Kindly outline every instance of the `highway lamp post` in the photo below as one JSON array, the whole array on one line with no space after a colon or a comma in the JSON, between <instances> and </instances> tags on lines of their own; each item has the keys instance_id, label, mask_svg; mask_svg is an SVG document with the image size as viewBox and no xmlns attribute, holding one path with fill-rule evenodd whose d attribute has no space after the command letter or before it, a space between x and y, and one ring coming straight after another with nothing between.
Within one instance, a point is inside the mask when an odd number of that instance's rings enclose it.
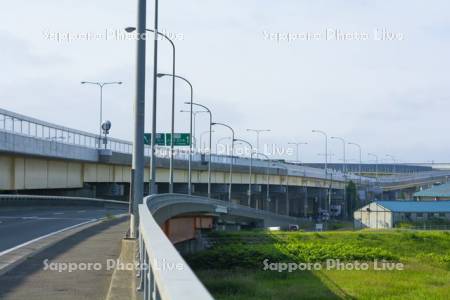
<instances>
[{"instance_id":1,"label":"highway lamp post","mask_svg":"<svg viewBox=\"0 0 450 300\"><path fill-rule=\"evenodd\" d=\"M360 186L362 182L362 149L360 145L356 143L350 142L349 141L348 145L352 145L357 147L359 150L359 176Z\"/></svg>"},{"instance_id":2,"label":"highway lamp post","mask_svg":"<svg viewBox=\"0 0 450 300\"><path fill-rule=\"evenodd\" d=\"M146 54L146 0L138 0L137 41L136 64L136 79L134 109L134 129L132 153L132 165L130 183L130 205L129 209L130 219L129 238L136 238L139 223L138 206L143 198L144 166L144 138L145 112L145 76ZM158 0L155 0L155 27L157 27L158 19ZM155 122L156 110L154 105L153 119ZM156 60L156 54L157 44L155 44L155 62Z\"/></svg>"},{"instance_id":3,"label":"highway lamp post","mask_svg":"<svg viewBox=\"0 0 450 300\"><path fill-rule=\"evenodd\" d=\"M301 145L306 145L309 143L305 142L290 142L287 144L296 146L296 162L302 164L300 160L300 151Z\"/></svg>"},{"instance_id":4,"label":"highway lamp post","mask_svg":"<svg viewBox=\"0 0 450 300\"><path fill-rule=\"evenodd\" d=\"M176 63L176 50L175 45L171 39L166 35L160 32L155 32L159 35L166 39L170 44L172 48L172 74L166 74L158 73L155 75L159 78L167 75L168 76L172 77L172 93L171 116L171 138L169 160L169 193L173 193L173 172L174 172L173 168L174 146L174 138L175 116L175 85ZM133 27L128 27L124 31L131 33L137 29ZM151 32L155 34L154 30L150 29L146 29L146 31Z\"/></svg>"},{"instance_id":5,"label":"highway lamp post","mask_svg":"<svg viewBox=\"0 0 450 300\"><path fill-rule=\"evenodd\" d=\"M269 170L271 162L270 158L266 155L262 153L256 153L257 157L259 155L265 157L267 161L266 173L267 177L266 196L266 204L267 210L269 210L270 196L270 175ZM264 211L264 208L263 209Z\"/></svg>"},{"instance_id":6,"label":"highway lamp post","mask_svg":"<svg viewBox=\"0 0 450 300\"><path fill-rule=\"evenodd\" d=\"M396 173L396 161L395 157L389 154L386 154L386 157L390 158L390 160L391 158L394 164L393 167L393 171L395 175Z\"/></svg>"},{"instance_id":7,"label":"highway lamp post","mask_svg":"<svg viewBox=\"0 0 450 300\"><path fill-rule=\"evenodd\" d=\"M99 141L98 148L101 148L102 125L103 121L103 115L102 117L103 111L103 87L107 85L111 85L115 84L120 85L123 83L121 81L111 82L98 82L82 81L81 84L88 84L95 85L99 86L100 90L99 117Z\"/></svg>"},{"instance_id":8,"label":"highway lamp post","mask_svg":"<svg viewBox=\"0 0 450 300\"><path fill-rule=\"evenodd\" d=\"M215 146L216 150L216 154L219 154L219 150L218 148L222 141L225 140L232 139L229 137L223 137L219 139L218 139L216 143L216 148Z\"/></svg>"},{"instance_id":9,"label":"highway lamp post","mask_svg":"<svg viewBox=\"0 0 450 300\"><path fill-rule=\"evenodd\" d=\"M346 167L346 143L345 139L344 139L340 137L334 137L334 136L330 138L332 139L340 140L342 142L343 146L343 169L344 177L347 172Z\"/></svg>"},{"instance_id":10,"label":"highway lamp post","mask_svg":"<svg viewBox=\"0 0 450 300\"><path fill-rule=\"evenodd\" d=\"M328 172L327 167L328 169L328 136L324 131L318 130L312 130L313 133L318 133L323 135L325 139L325 180L327 180L327 176Z\"/></svg>"},{"instance_id":11,"label":"highway lamp post","mask_svg":"<svg viewBox=\"0 0 450 300\"><path fill-rule=\"evenodd\" d=\"M200 150L202 150L202 149L206 151L206 145L204 145L203 141L203 137L205 134L209 134L210 132L210 130L207 130L201 133L200 134L200 140L199 138L200 146ZM213 130L212 132L214 132Z\"/></svg>"},{"instance_id":12,"label":"highway lamp post","mask_svg":"<svg viewBox=\"0 0 450 300\"><path fill-rule=\"evenodd\" d=\"M156 77L170 76L179 79L183 81L189 86L190 90L190 127L190 144L189 148L188 167L188 195L192 195L192 158L194 150L193 147L193 113L194 115L193 108L193 94L194 96L193 86L189 80L188 80L184 77L175 74L157 73Z\"/></svg>"},{"instance_id":13,"label":"highway lamp post","mask_svg":"<svg viewBox=\"0 0 450 300\"><path fill-rule=\"evenodd\" d=\"M232 189L233 163L234 147L235 137L235 133L234 129L230 126L226 124L222 123L215 122L211 124L214 126L215 125L223 126L227 128L231 131L232 135L231 140L231 153L230 157L229 174L229 178L228 197L228 199L231 204L232 196Z\"/></svg>"},{"instance_id":14,"label":"highway lamp post","mask_svg":"<svg viewBox=\"0 0 450 300\"><path fill-rule=\"evenodd\" d=\"M376 180L378 184L378 163L379 159L378 161L378 156L374 154L370 153L368 153L368 156L371 156L375 158L375 166Z\"/></svg>"},{"instance_id":15,"label":"highway lamp post","mask_svg":"<svg viewBox=\"0 0 450 300\"><path fill-rule=\"evenodd\" d=\"M286 170L286 215L289 216L290 214L289 196L289 175L288 168L284 165L280 163L276 162L272 165L276 166L277 165ZM277 212L278 214L278 211Z\"/></svg>"},{"instance_id":16,"label":"highway lamp post","mask_svg":"<svg viewBox=\"0 0 450 300\"><path fill-rule=\"evenodd\" d=\"M312 130L313 133L317 133L323 135L325 139L325 182L328 178L328 140L328 136L326 132L319 130ZM331 189L332 188L328 189L328 200L330 203L331 199ZM331 182L330 185L331 187Z\"/></svg>"},{"instance_id":17,"label":"highway lamp post","mask_svg":"<svg viewBox=\"0 0 450 300\"><path fill-rule=\"evenodd\" d=\"M242 139L233 139L233 142L240 142L246 144L250 147L250 158L249 177L249 182L248 201L248 207L251 207L252 188L252 176L253 158L253 147L251 143Z\"/></svg>"},{"instance_id":18,"label":"highway lamp post","mask_svg":"<svg viewBox=\"0 0 450 300\"><path fill-rule=\"evenodd\" d=\"M260 147L259 149L260 143L259 143L260 141L260 133L265 132L269 132L272 130L268 129L247 129L247 131L256 133L256 138L257 146L256 151L259 152L260 152Z\"/></svg>"},{"instance_id":19,"label":"highway lamp post","mask_svg":"<svg viewBox=\"0 0 450 300\"><path fill-rule=\"evenodd\" d=\"M347 179L346 156L346 142L344 138L338 137L331 137L331 139L334 139L339 140L342 142L343 146L343 171L344 183L343 196L344 200L342 204L347 205L347 197L346 193L347 183ZM345 213L344 215L346 215Z\"/></svg>"},{"instance_id":20,"label":"highway lamp post","mask_svg":"<svg viewBox=\"0 0 450 300\"><path fill-rule=\"evenodd\" d=\"M212 164L211 158L212 148L211 150L212 144L212 123L213 125L212 118L212 114L211 110L207 107L201 104L197 103L195 103L191 101L192 102L185 102L185 104L189 104L191 107L191 116L192 116L192 112L193 106L197 106L202 108L207 112L209 113L209 144L208 157L209 155L208 164L208 198L211 198L211 162ZM192 127L192 117L191 118L191 129Z\"/></svg>"},{"instance_id":21,"label":"highway lamp post","mask_svg":"<svg viewBox=\"0 0 450 300\"><path fill-rule=\"evenodd\" d=\"M196 131L196 118L198 114L202 113L206 113L206 111L193 111L193 128L192 139L194 143L194 148L197 148L198 144L197 146ZM190 111L188 110L180 110L181 113L190 113Z\"/></svg>"}]
</instances>

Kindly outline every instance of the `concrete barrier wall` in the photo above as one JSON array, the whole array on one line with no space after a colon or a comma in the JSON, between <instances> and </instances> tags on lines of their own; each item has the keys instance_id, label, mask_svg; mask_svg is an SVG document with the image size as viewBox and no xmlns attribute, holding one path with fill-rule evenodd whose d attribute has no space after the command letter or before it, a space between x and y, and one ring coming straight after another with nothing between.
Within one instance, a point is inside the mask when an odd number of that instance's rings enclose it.
<instances>
[{"instance_id":1,"label":"concrete barrier wall","mask_svg":"<svg viewBox=\"0 0 450 300\"><path fill-rule=\"evenodd\" d=\"M84 183L129 183L131 167L127 165L100 163L53 159L38 157L0 154L0 190L54 189L82 188ZM324 180L313 178L270 174L270 185L285 185L289 177L289 186L302 186L328 188L328 184ZM228 184L229 180L228 170L222 169L212 171L212 183ZM206 184L208 180L208 171L204 170L193 170L192 182ZM233 173L233 184L248 184L249 180L248 172L240 170ZM174 183L186 183L188 179L188 171L184 169L174 169ZM168 182L169 176L169 169L160 166L157 170L157 182ZM267 175L255 173L252 177L252 183L263 185L267 184ZM149 168L147 167L144 173L144 181L149 182ZM343 188L343 183L334 183L334 188Z\"/></svg>"},{"instance_id":2,"label":"concrete barrier wall","mask_svg":"<svg viewBox=\"0 0 450 300\"><path fill-rule=\"evenodd\" d=\"M129 206L128 202L101 199L93 198L71 197L49 196L20 195L0 195L0 207L35 206L85 206L114 207L118 207L125 208Z\"/></svg>"}]
</instances>

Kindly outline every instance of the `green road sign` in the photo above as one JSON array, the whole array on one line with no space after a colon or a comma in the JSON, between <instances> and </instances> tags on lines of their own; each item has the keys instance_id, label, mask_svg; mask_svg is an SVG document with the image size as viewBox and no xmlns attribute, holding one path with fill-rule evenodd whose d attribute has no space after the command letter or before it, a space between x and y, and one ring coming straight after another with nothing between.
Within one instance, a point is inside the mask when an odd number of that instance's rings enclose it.
<instances>
[{"instance_id":1,"label":"green road sign","mask_svg":"<svg viewBox=\"0 0 450 300\"><path fill-rule=\"evenodd\" d=\"M190 133L175 133L174 136L174 146L189 146L191 143ZM169 146L171 145L171 135L170 133L166 133L166 145Z\"/></svg>"},{"instance_id":2,"label":"green road sign","mask_svg":"<svg viewBox=\"0 0 450 300\"><path fill-rule=\"evenodd\" d=\"M161 133L157 133L156 135L156 139L155 141L156 145L161 146L165 146L165 134ZM145 133L144 136L144 144L149 145L151 145L151 133Z\"/></svg>"},{"instance_id":3,"label":"green road sign","mask_svg":"<svg viewBox=\"0 0 450 300\"><path fill-rule=\"evenodd\" d=\"M190 135L189 133L175 133L174 146L188 146L191 144L191 140ZM158 133L157 132L155 144L159 146L170 146L171 144L171 134L169 133ZM151 134L149 133L145 133L144 136L144 144L149 145L151 145Z\"/></svg>"}]
</instances>

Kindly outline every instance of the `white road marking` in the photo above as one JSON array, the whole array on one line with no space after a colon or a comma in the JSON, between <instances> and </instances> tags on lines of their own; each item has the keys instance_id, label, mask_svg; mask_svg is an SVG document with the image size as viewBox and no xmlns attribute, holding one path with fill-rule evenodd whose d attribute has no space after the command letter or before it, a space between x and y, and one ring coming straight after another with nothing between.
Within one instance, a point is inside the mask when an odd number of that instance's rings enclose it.
<instances>
[{"instance_id":1,"label":"white road marking","mask_svg":"<svg viewBox=\"0 0 450 300\"><path fill-rule=\"evenodd\" d=\"M56 215L61 215L65 213L63 212L56 212L52 214Z\"/></svg>"},{"instance_id":2,"label":"white road marking","mask_svg":"<svg viewBox=\"0 0 450 300\"><path fill-rule=\"evenodd\" d=\"M91 223L98 220L96 219L91 219L91 220L84 222L71 226L67 227L62 229L45 235L26 242L9 249L6 250L2 252L0 252L0 257L6 254L32 243L43 239L54 235L65 231L71 229L90 223Z\"/></svg>"},{"instance_id":3,"label":"white road marking","mask_svg":"<svg viewBox=\"0 0 450 300\"><path fill-rule=\"evenodd\" d=\"M4 216L0 216L0 219L11 219L30 220L91 220L91 218L79 218L61 217L39 217L35 216L27 217L20 217Z\"/></svg>"},{"instance_id":4,"label":"white road marking","mask_svg":"<svg viewBox=\"0 0 450 300\"><path fill-rule=\"evenodd\" d=\"M76 212L80 213L85 213L87 211L85 210L81 210Z\"/></svg>"},{"instance_id":5,"label":"white road marking","mask_svg":"<svg viewBox=\"0 0 450 300\"><path fill-rule=\"evenodd\" d=\"M56 231L42 236L26 242L9 249L5 250L2 252L0 252L0 257L6 254L37 241L44 239L65 231L84 225L90 223L106 219L104 216L103 218L95 219L89 219L89 220L72 226L66 227L62 229ZM116 217L123 217L129 215L126 213L122 213L124 214L119 214L113 215ZM16 218L18 217L4 216L5 217L0 216L0 218L5 218L9 219L12 218ZM64 219L64 218L40 218L43 219ZM65 219L69 219L70 218L66 218Z\"/></svg>"}]
</instances>

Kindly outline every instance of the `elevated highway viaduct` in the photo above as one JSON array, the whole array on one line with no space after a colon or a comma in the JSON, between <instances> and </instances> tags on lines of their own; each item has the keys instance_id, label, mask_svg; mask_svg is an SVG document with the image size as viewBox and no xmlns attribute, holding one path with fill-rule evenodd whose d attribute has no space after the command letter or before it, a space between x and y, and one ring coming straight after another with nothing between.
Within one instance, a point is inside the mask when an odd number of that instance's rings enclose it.
<instances>
[{"instance_id":1,"label":"elevated highway viaduct","mask_svg":"<svg viewBox=\"0 0 450 300\"><path fill-rule=\"evenodd\" d=\"M124 200L128 198L131 167L131 142L108 137L105 145L102 138L97 135L61 126L0 109L0 179L0 193L41 194L111 198ZM328 174L322 169L281 162L275 162L258 159L253 159L252 178L249 177L250 158L212 154L212 198L228 199L229 163L233 158L232 195L232 202L247 205L249 180L252 184L251 207L297 216L311 216L328 207L330 200L343 204L343 190L346 182L351 180L358 184L360 194L367 201L376 197L390 197L398 195L402 190L412 190L422 186L444 181L450 172L446 171L423 172L423 174L391 176L377 180L369 177L360 177L354 174L328 170ZM203 196L207 194L208 170L208 156L196 152L193 156L192 171L193 194ZM174 193L187 193L188 169L188 153L178 151L174 161ZM157 169L156 180L159 193L168 193L169 164L165 146L157 150ZM145 171L145 182L149 181L149 167ZM149 166L149 158L147 154L145 165ZM148 192L148 184L144 186Z\"/></svg>"}]
</instances>

